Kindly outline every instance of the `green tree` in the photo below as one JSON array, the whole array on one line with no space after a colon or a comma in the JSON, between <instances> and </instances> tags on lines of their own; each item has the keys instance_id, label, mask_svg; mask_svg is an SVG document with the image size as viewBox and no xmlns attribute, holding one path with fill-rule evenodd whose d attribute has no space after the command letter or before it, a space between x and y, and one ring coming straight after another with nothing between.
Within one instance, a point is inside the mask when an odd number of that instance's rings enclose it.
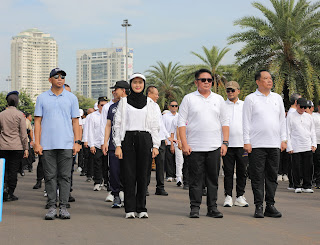
<instances>
[{"instance_id":1,"label":"green tree","mask_svg":"<svg viewBox=\"0 0 320 245\"><path fill-rule=\"evenodd\" d=\"M257 9L263 14L264 18L260 18L253 16L247 16L233 22L242 28L246 28L248 30L234 34L229 38L230 44L239 43L245 43L244 47L236 53L237 61L240 65L239 72L244 75L243 77L246 81L244 86L247 93L251 92L256 88L253 74L258 70L263 69L267 69L274 75L274 91L283 95L286 108L289 104L289 95L296 92L309 99L319 99L320 91L319 73L320 55L320 14L318 10L320 6L320 2L311 3L305 0L298 0L295 4L295 0L270 0L273 9L270 9L258 2L253 2L252 6Z\"/></svg>"},{"instance_id":2,"label":"green tree","mask_svg":"<svg viewBox=\"0 0 320 245\"><path fill-rule=\"evenodd\" d=\"M74 94L77 96L79 104L79 108L82 109L94 108L93 107L94 105L97 101L91 98L86 98L85 96L81 95L78 93Z\"/></svg>"},{"instance_id":3,"label":"green tree","mask_svg":"<svg viewBox=\"0 0 320 245\"><path fill-rule=\"evenodd\" d=\"M208 69L212 72L214 81L213 88L215 92L225 97L226 95L225 86L224 86L227 80L223 73L224 72L223 67L226 67L220 64L223 58L230 49L226 47L220 50L217 46L213 46L209 49L202 45L202 49L204 53L204 56L194 52L190 53L194 55L200 59L204 63L200 64L196 64L188 65L184 67L184 77L188 82L188 86L193 88L194 76L194 72L202 68Z\"/></svg>"},{"instance_id":4,"label":"green tree","mask_svg":"<svg viewBox=\"0 0 320 245\"><path fill-rule=\"evenodd\" d=\"M161 109L161 110L166 109L167 105L172 100L177 100L178 103L180 103L184 95L184 91L182 87L182 83L181 74L182 66L177 63L174 64L170 61L167 66L158 60L157 65L151 66L151 68L146 71L147 75L146 74L147 86L152 85L156 86L159 92L159 98L158 103Z\"/></svg>"},{"instance_id":5,"label":"green tree","mask_svg":"<svg viewBox=\"0 0 320 245\"><path fill-rule=\"evenodd\" d=\"M28 113L33 114L35 109L35 105L32 100L30 96L24 91L21 91L19 94L19 103L17 109L25 113ZM6 97L7 93L3 92L1 92L0 95L0 111L4 110L6 108L7 104Z\"/></svg>"}]
</instances>

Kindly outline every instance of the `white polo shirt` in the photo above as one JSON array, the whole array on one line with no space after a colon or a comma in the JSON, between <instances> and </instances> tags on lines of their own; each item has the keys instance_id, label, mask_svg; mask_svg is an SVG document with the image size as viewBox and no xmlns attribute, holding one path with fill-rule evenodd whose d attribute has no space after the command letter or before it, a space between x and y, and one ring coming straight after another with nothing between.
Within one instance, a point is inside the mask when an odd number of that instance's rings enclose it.
<instances>
[{"instance_id":1,"label":"white polo shirt","mask_svg":"<svg viewBox=\"0 0 320 245\"><path fill-rule=\"evenodd\" d=\"M296 111L287 115L287 137L288 141L287 144L287 150L288 152L293 150L294 153L310 151L312 146L317 147L317 142L315 130L312 116L307 113L300 114Z\"/></svg>"},{"instance_id":2,"label":"white polo shirt","mask_svg":"<svg viewBox=\"0 0 320 245\"><path fill-rule=\"evenodd\" d=\"M162 119L165 127L168 133L169 132L170 132L172 124L172 120L176 117L178 117L178 113L177 113L174 115L170 112L167 113L162 116ZM171 142L169 141L167 141L167 145L171 145Z\"/></svg>"},{"instance_id":3,"label":"white polo shirt","mask_svg":"<svg viewBox=\"0 0 320 245\"><path fill-rule=\"evenodd\" d=\"M88 137L87 135L88 143L89 147L93 147L93 146L98 148L101 149L100 130L101 117L101 113L98 111L96 111L90 114L93 114L88 118L87 123L86 121L88 132L87 130Z\"/></svg>"},{"instance_id":4,"label":"white polo shirt","mask_svg":"<svg viewBox=\"0 0 320 245\"><path fill-rule=\"evenodd\" d=\"M318 112L316 113L312 113L313 120L315 129L315 132L317 140L317 144L320 144L320 113Z\"/></svg>"},{"instance_id":5,"label":"white polo shirt","mask_svg":"<svg viewBox=\"0 0 320 245\"><path fill-rule=\"evenodd\" d=\"M252 148L280 148L281 142L286 140L286 129L285 112L282 97L278 94L271 92L266 96L257 89L256 92L252 93L246 97L244 102L243 109L243 132L244 144L251 144Z\"/></svg>"},{"instance_id":6,"label":"white polo shirt","mask_svg":"<svg viewBox=\"0 0 320 245\"><path fill-rule=\"evenodd\" d=\"M239 99L234 103L228 99L227 99L225 103L226 103L226 109L228 114L229 122L229 147L242 147L244 146L243 139L243 131L242 118L243 106L244 102L243 101Z\"/></svg>"},{"instance_id":7,"label":"white polo shirt","mask_svg":"<svg viewBox=\"0 0 320 245\"><path fill-rule=\"evenodd\" d=\"M223 139L222 136L222 126L229 126L229 121L224 100L222 96L211 92L209 96L206 98L197 91L189 94L184 97L179 110L178 127L186 126L187 143L191 147L192 151L206 152L215 150L221 147Z\"/></svg>"}]
</instances>

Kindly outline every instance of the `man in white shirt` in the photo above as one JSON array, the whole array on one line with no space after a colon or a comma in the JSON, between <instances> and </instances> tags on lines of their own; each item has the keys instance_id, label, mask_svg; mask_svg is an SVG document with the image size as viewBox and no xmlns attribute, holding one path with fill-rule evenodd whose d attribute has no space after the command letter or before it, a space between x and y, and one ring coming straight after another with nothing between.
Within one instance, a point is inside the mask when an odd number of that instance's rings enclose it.
<instances>
[{"instance_id":1,"label":"man in white shirt","mask_svg":"<svg viewBox=\"0 0 320 245\"><path fill-rule=\"evenodd\" d=\"M178 122L179 132L181 138L183 154L188 155L189 179L189 190L190 206L191 210L189 218L199 218L199 211L202 200L204 175L205 176L207 187L207 216L217 218L222 218L223 214L217 210L217 206L218 178L220 166L220 156L224 156L227 150L229 135L229 120L226 112L224 99L219 95L212 92L211 91L213 81L211 72L206 69L200 69L195 74L195 85L198 87L196 91L185 96L180 106Z\"/></svg>"},{"instance_id":2,"label":"man in white shirt","mask_svg":"<svg viewBox=\"0 0 320 245\"><path fill-rule=\"evenodd\" d=\"M287 118L287 123L288 153L292 155L292 164L293 178L295 190L295 193L299 193L303 192L308 193L313 193L313 190L311 188L312 174L313 152L315 152L317 145L316 140L316 136L313 119L311 115L305 112L308 105L306 98L300 98L297 102L297 108L296 112L290 114ZM303 183L301 186L301 177L303 179Z\"/></svg>"},{"instance_id":3,"label":"man in white shirt","mask_svg":"<svg viewBox=\"0 0 320 245\"><path fill-rule=\"evenodd\" d=\"M236 197L235 206L248 207L249 205L244 197L246 182L246 173L248 158L247 156L244 156L243 141L242 116L243 102L237 97L240 93L240 87L238 83L234 81L231 81L226 84L226 90L228 99L226 101L226 108L229 118L229 145L227 153L223 158L224 180L225 198L224 207L232 207L233 205L232 197L233 183L234 169L236 165Z\"/></svg>"},{"instance_id":4,"label":"man in white shirt","mask_svg":"<svg viewBox=\"0 0 320 245\"><path fill-rule=\"evenodd\" d=\"M283 101L280 95L271 92L273 85L271 74L265 70L261 70L255 74L255 80L258 86L256 92L252 93L245 98L243 109L243 126L244 148L249 154L249 175L251 179L252 188L254 196L254 203L256 207L254 215L255 218L264 218L264 216L273 217L281 217L282 215L274 206L275 201L274 198L277 186L277 176L280 158L280 148L282 152L286 147L286 136L285 113ZM263 211L264 191L265 195L266 208L264 214Z\"/></svg>"},{"instance_id":5,"label":"man in white shirt","mask_svg":"<svg viewBox=\"0 0 320 245\"><path fill-rule=\"evenodd\" d=\"M167 182L172 182L175 177L175 155L171 152L170 148L171 146L171 142L167 140L166 139L166 144L165 161ZM169 108L170 112L166 113L162 116L163 122L168 133L169 132L170 132L172 124L173 119L178 116L178 105L176 101L172 101L171 103L170 101ZM170 105L173 103L175 105Z\"/></svg>"},{"instance_id":6,"label":"man in white shirt","mask_svg":"<svg viewBox=\"0 0 320 245\"><path fill-rule=\"evenodd\" d=\"M101 185L103 181L103 164L106 159L101 149L101 141L100 137L101 129L101 114L103 106L108 103L107 97L99 97L98 100L98 110L93 113L92 114L87 120L86 124L88 124L88 145L90 149L91 154L93 155L94 183L94 191L100 191L101 189Z\"/></svg>"},{"instance_id":7,"label":"man in white shirt","mask_svg":"<svg viewBox=\"0 0 320 245\"><path fill-rule=\"evenodd\" d=\"M316 189L320 189L320 100L318 106L318 110L317 112L312 114L313 119L315 127L315 130L317 142L317 148L315 152L313 161L314 165L314 175L313 177L315 181L315 187Z\"/></svg>"}]
</instances>

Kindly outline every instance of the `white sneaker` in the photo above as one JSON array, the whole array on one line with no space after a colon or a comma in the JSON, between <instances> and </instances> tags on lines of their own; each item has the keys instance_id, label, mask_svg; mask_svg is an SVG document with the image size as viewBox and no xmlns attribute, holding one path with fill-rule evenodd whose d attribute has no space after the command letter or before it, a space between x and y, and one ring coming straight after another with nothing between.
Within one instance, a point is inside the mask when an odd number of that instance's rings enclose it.
<instances>
[{"instance_id":1,"label":"white sneaker","mask_svg":"<svg viewBox=\"0 0 320 245\"><path fill-rule=\"evenodd\" d=\"M225 199L224 204L223 206L226 207L232 207L233 205L232 197L228 195L227 195Z\"/></svg>"},{"instance_id":2,"label":"white sneaker","mask_svg":"<svg viewBox=\"0 0 320 245\"><path fill-rule=\"evenodd\" d=\"M300 188L296 188L295 191L295 193L302 193L302 189Z\"/></svg>"},{"instance_id":3,"label":"white sneaker","mask_svg":"<svg viewBox=\"0 0 320 245\"><path fill-rule=\"evenodd\" d=\"M234 204L235 204L235 206L245 207L249 207L249 205L246 201L246 198L243 196L238 196L240 197L236 198L236 200Z\"/></svg>"},{"instance_id":4,"label":"white sneaker","mask_svg":"<svg viewBox=\"0 0 320 245\"><path fill-rule=\"evenodd\" d=\"M45 189L44 191L44 197L47 197L48 195Z\"/></svg>"},{"instance_id":5,"label":"white sneaker","mask_svg":"<svg viewBox=\"0 0 320 245\"><path fill-rule=\"evenodd\" d=\"M167 182L172 182L173 178L172 177L168 177L170 178L167 178Z\"/></svg>"},{"instance_id":6,"label":"white sneaker","mask_svg":"<svg viewBox=\"0 0 320 245\"><path fill-rule=\"evenodd\" d=\"M121 191L120 190L119 195L121 202L124 202L124 193L125 192Z\"/></svg>"},{"instance_id":7,"label":"white sneaker","mask_svg":"<svg viewBox=\"0 0 320 245\"><path fill-rule=\"evenodd\" d=\"M302 192L307 193L314 193L314 191L310 188L306 189L302 188Z\"/></svg>"},{"instance_id":8,"label":"white sneaker","mask_svg":"<svg viewBox=\"0 0 320 245\"><path fill-rule=\"evenodd\" d=\"M112 192L109 192L105 200L107 202L113 202L114 200L114 196L110 193Z\"/></svg>"},{"instance_id":9,"label":"white sneaker","mask_svg":"<svg viewBox=\"0 0 320 245\"><path fill-rule=\"evenodd\" d=\"M133 212L129 212L128 214L127 212L125 218L128 219L134 219L135 217L135 213Z\"/></svg>"},{"instance_id":10,"label":"white sneaker","mask_svg":"<svg viewBox=\"0 0 320 245\"><path fill-rule=\"evenodd\" d=\"M101 189L101 188L100 184L96 184L93 189L95 191L100 191Z\"/></svg>"},{"instance_id":11,"label":"white sneaker","mask_svg":"<svg viewBox=\"0 0 320 245\"><path fill-rule=\"evenodd\" d=\"M278 182L283 180L282 175L278 175L277 179L277 183Z\"/></svg>"},{"instance_id":12,"label":"white sneaker","mask_svg":"<svg viewBox=\"0 0 320 245\"><path fill-rule=\"evenodd\" d=\"M291 190L295 190L295 188L293 187L289 187L286 189Z\"/></svg>"},{"instance_id":13,"label":"white sneaker","mask_svg":"<svg viewBox=\"0 0 320 245\"><path fill-rule=\"evenodd\" d=\"M138 217L139 219L144 218L148 218L148 216L147 212L142 212L138 214Z\"/></svg>"},{"instance_id":14,"label":"white sneaker","mask_svg":"<svg viewBox=\"0 0 320 245\"><path fill-rule=\"evenodd\" d=\"M289 179L287 175L285 173L283 176L283 181L289 181Z\"/></svg>"},{"instance_id":15,"label":"white sneaker","mask_svg":"<svg viewBox=\"0 0 320 245\"><path fill-rule=\"evenodd\" d=\"M79 166L77 169L77 172L81 172L82 170L81 166L80 168Z\"/></svg>"}]
</instances>

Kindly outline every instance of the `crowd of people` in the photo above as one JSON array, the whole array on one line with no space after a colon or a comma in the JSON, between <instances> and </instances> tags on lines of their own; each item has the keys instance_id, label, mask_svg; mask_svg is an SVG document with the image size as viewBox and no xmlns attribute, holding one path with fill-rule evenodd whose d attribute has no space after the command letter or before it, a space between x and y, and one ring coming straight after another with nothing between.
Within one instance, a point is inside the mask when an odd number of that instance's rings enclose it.
<instances>
[{"instance_id":1,"label":"crowd of people","mask_svg":"<svg viewBox=\"0 0 320 245\"><path fill-rule=\"evenodd\" d=\"M255 207L254 218L273 217L278 218L283 215L275 207L275 194L279 181L289 181L288 190L292 190L296 193L313 193L313 183L316 189L320 188L320 113L314 111L314 104L294 92L290 98L291 107L286 113L282 97L271 91L273 84L271 74L265 70L258 71L255 76L257 90L246 97L244 101L239 99L240 87L236 81L231 81L225 84L227 99L211 91L214 81L210 70L202 69L195 72L196 91L186 95L180 105L174 99L167 105L168 109L162 112L157 103L159 92L155 86L146 87L146 77L142 74L134 72L129 81L118 81L111 87L113 98L109 101L106 96L99 97L94 107L86 110L79 109L78 99L65 82L67 73L58 67L50 71L49 80L52 88L38 96L34 114L34 131L31 125L32 114L24 114L17 109L20 94L15 90L7 94L7 109L0 113L0 158L6 159L5 172L4 201L15 201L19 199L14 194L17 183L17 173L23 174L24 166L31 172L36 153L38 155L37 178L34 189L41 188L43 179L45 183L45 194L47 198L45 220L52 220L58 217L62 219L70 219L69 206L76 199L70 194L73 190L72 176L77 161L80 176L86 176L86 181L92 184L92 191L107 190L106 202L112 202L111 208L125 208L125 218L149 218L145 200L149 193L150 176L153 162L156 169L156 188L155 195L168 196L165 186L165 181L170 182L176 181L176 186L189 191L190 207L190 218L198 218L203 196L207 196L207 216L222 219L223 215L217 208L219 172L222 163L224 179L224 207L249 207L245 194L247 180L251 181ZM233 198L234 178L236 182L235 200Z\"/></svg>"}]
</instances>

